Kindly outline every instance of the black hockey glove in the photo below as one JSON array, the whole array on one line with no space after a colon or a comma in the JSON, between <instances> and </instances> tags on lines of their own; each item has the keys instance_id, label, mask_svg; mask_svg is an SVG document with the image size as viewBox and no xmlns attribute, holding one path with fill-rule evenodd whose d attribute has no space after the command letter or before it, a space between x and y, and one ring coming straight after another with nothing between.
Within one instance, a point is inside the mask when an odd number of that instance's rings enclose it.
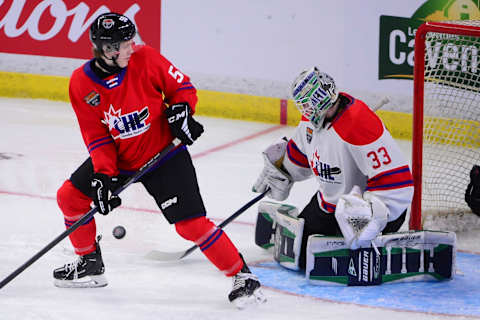
<instances>
[{"instance_id":1,"label":"black hockey glove","mask_svg":"<svg viewBox=\"0 0 480 320\"><path fill-rule=\"evenodd\" d=\"M192 145L193 143L204 131L203 127L200 123L193 119L190 106L186 103L179 103L169 107L165 110L165 114L170 127L170 129L173 135L181 140L183 144Z\"/></svg>"},{"instance_id":2,"label":"black hockey glove","mask_svg":"<svg viewBox=\"0 0 480 320\"><path fill-rule=\"evenodd\" d=\"M480 216L480 166L474 165L470 172L470 182L468 185L465 196L465 200L470 208L471 208L472 212L479 216Z\"/></svg>"},{"instance_id":3,"label":"black hockey glove","mask_svg":"<svg viewBox=\"0 0 480 320\"><path fill-rule=\"evenodd\" d=\"M115 208L121 205L121 199L117 196L112 195L112 192L116 190L120 186L118 177L109 177L108 175L100 173L94 173L92 178L91 185L93 193L93 200L96 207L98 208L98 212L104 215L106 215Z\"/></svg>"}]
</instances>

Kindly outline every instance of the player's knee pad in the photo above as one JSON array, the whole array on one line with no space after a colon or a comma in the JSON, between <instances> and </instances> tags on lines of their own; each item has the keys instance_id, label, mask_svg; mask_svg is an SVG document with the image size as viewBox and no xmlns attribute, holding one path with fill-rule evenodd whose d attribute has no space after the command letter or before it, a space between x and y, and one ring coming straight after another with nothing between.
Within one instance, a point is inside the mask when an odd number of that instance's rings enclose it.
<instances>
[{"instance_id":1,"label":"player's knee pad","mask_svg":"<svg viewBox=\"0 0 480 320\"><path fill-rule=\"evenodd\" d=\"M176 231L181 237L187 240L192 241L198 244L202 242L208 238L212 234L217 230L217 228L214 223L204 216L201 217L193 218L180 221L175 224Z\"/></svg>"},{"instance_id":2,"label":"player's knee pad","mask_svg":"<svg viewBox=\"0 0 480 320\"><path fill-rule=\"evenodd\" d=\"M256 222L255 227L255 243L262 248L267 249L274 246L274 237L275 231L277 224L275 220L276 213L279 209L281 212L285 212L292 216L296 217L299 213L297 208L293 206L267 201L263 201L259 203L258 209L258 213Z\"/></svg>"},{"instance_id":3,"label":"player's knee pad","mask_svg":"<svg viewBox=\"0 0 480 320\"><path fill-rule=\"evenodd\" d=\"M85 195L72 184L70 180L66 180L61 187L57 190L57 202L65 217L72 219L77 219L84 214L90 210L91 199Z\"/></svg>"}]
</instances>

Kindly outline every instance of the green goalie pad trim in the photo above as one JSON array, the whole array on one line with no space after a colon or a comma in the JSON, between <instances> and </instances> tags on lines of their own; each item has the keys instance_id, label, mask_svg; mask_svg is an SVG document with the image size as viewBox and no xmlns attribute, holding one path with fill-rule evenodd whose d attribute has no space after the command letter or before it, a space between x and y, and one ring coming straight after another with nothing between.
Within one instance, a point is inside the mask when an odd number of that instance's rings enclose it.
<instances>
[{"instance_id":1,"label":"green goalie pad trim","mask_svg":"<svg viewBox=\"0 0 480 320\"><path fill-rule=\"evenodd\" d=\"M279 262L288 262L295 263L295 259L285 255L281 254L280 255L276 257L278 263Z\"/></svg>"},{"instance_id":2,"label":"green goalie pad trim","mask_svg":"<svg viewBox=\"0 0 480 320\"><path fill-rule=\"evenodd\" d=\"M263 218L269 222L273 223L273 220L268 213L263 212L259 213L263 216Z\"/></svg>"},{"instance_id":3,"label":"green goalie pad trim","mask_svg":"<svg viewBox=\"0 0 480 320\"><path fill-rule=\"evenodd\" d=\"M379 263L370 265L364 260L359 260L345 244L342 237L332 237L317 235L313 235L309 237L307 248L307 259L306 276L313 284L334 285L340 284L347 285L375 285L381 283L427 281L435 280L440 281L452 279L455 272L456 248L456 238L454 233L450 232L426 231L396 233L377 237L376 244L380 253ZM368 270L374 270L377 266L380 279L375 283L367 281L363 283L359 272L364 271L366 265ZM373 252L373 248L365 249Z\"/></svg>"},{"instance_id":4,"label":"green goalie pad trim","mask_svg":"<svg viewBox=\"0 0 480 320\"><path fill-rule=\"evenodd\" d=\"M422 281L430 279L435 280L441 281L450 279L443 276L437 273L433 272L408 272L410 273L402 274L398 274L382 275L382 283L394 282L397 281L397 282L403 280L410 278L418 278L419 281Z\"/></svg>"},{"instance_id":5,"label":"green goalie pad trim","mask_svg":"<svg viewBox=\"0 0 480 320\"><path fill-rule=\"evenodd\" d=\"M274 246L274 234L277 226L276 225L275 216L278 214L283 214L289 216L294 216L298 214L298 210L295 206L268 201L263 201L259 203L257 219L255 225L255 244L264 249L268 249Z\"/></svg>"},{"instance_id":6,"label":"green goalie pad trim","mask_svg":"<svg viewBox=\"0 0 480 320\"><path fill-rule=\"evenodd\" d=\"M289 238L294 240L296 237L296 235L292 232L287 229L287 228L282 226L281 229L281 235Z\"/></svg>"},{"instance_id":7,"label":"green goalie pad trim","mask_svg":"<svg viewBox=\"0 0 480 320\"><path fill-rule=\"evenodd\" d=\"M443 274L435 272L409 272L403 273L400 271L395 271L390 274L385 274L384 266L382 269L381 282L384 283L406 281L418 281L437 280L439 281L448 280L452 278L448 265L444 265L446 270L440 270ZM342 270L338 270L338 275L312 275L312 271L322 271L320 270L310 270L308 278L311 280L316 281L329 282L341 284L348 284L347 268L342 268ZM350 250L340 250L344 252L339 255L333 252L323 254L315 255L316 264L321 264L328 265L327 269L332 267L330 267L331 262L320 261L316 258L336 258L338 266L342 265L344 266L348 265L349 255L344 253ZM382 265L385 266L385 256L382 256L381 260ZM407 252L407 260L409 258ZM444 262L448 263L448 260Z\"/></svg>"},{"instance_id":8,"label":"green goalie pad trim","mask_svg":"<svg viewBox=\"0 0 480 320\"><path fill-rule=\"evenodd\" d=\"M324 252L314 253L314 257L337 257L346 256L350 256L350 249L342 249L340 250L336 250Z\"/></svg>"}]
</instances>

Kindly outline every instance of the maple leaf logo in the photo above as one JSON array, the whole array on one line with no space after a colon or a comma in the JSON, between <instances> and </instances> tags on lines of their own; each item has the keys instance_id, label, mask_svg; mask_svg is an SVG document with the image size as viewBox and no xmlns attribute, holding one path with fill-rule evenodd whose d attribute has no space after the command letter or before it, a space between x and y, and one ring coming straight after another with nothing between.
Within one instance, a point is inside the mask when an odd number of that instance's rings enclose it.
<instances>
[{"instance_id":1,"label":"maple leaf logo","mask_svg":"<svg viewBox=\"0 0 480 320\"><path fill-rule=\"evenodd\" d=\"M102 120L102 124L103 123L109 127L109 131L112 131L112 129L116 129L121 132L125 129L124 128L122 120L120 119L121 115L121 108L117 111L116 112L112 104L110 104L109 111L104 113L105 118Z\"/></svg>"}]
</instances>

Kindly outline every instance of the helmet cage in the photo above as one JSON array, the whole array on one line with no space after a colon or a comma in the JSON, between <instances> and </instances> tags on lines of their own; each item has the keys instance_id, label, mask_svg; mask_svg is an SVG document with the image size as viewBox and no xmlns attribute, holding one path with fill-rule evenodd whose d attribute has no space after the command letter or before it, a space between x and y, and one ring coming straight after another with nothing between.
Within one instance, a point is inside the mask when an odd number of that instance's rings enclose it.
<instances>
[{"instance_id":1,"label":"helmet cage","mask_svg":"<svg viewBox=\"0 0 480 320\"><path fill-rule=\"evenodd\" d=\"M319 71L315 66L314 68L302 72L295 81L292 87L292 97L296 106L305 118L306 118L317 128L320 126L327 112L337 100L338 96L337 90L333 79L327 74Z\"/></svg>"}]
</instances>

